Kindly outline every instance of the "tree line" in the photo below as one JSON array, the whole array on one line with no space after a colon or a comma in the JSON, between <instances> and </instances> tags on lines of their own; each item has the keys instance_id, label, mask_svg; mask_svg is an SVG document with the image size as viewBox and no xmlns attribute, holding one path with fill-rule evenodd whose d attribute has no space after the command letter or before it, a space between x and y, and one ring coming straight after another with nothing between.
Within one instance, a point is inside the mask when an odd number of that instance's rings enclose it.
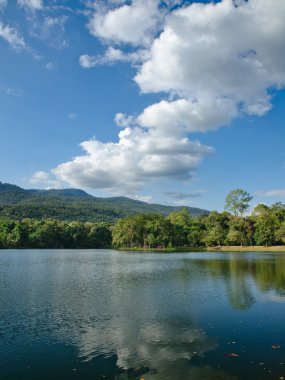
<instances>
[{"instance_id":1,"label":"tree line","mask_svg":"<svg viewBox=\"0 0 285 380\"><path fill-rule=\"evenodd\" d=\"M111 247L112 241L111 231L109 225L105 223L85 223L76 221L72 222L59 221L55 220L43 220L25 219L21 221L17 221L9 219L0 219L0 248L75 248L80 248L84 249L95 248L104 248Z\"/></svg>"},{"instance_id":2,"label":"tree line","mask_svg":"<svg viewBox=\"0 0 285 380\"><path fill-rule=\"evenodd\" d=\"M38 220L26 219L19 221L8 219L0 219L0 248L132 248L161 248L184 247L204 247L230 245L251 246L259 245L268 246L285 244L285 204L278 202L269 207L263 204L256 206L251 215L244 216L249 207L251 196L245 190L237 189L229 193L226 199L226 211L220 213L213 210L209 215L192 217L186 208L178 212L173 212L166 216L158 214L151 214L132 216L120 219L114 224L82 222L71 222L52 220Z\"/></svg>"},{"instance_id":3,"label":"tree line","mask_svg":"<svg viewBox=\"0 0 285 380\"><path fill-rule=\"evenodd\" d=\"M188 214L187 210L173 213L166 217L155 215L136 216L123 219L117 222L113 228L112 235L112 243L115 248L154 247L158 247L162 248L171 247L197 247L228 246L253 246L257 245L268 246L285 244L285 204L276 203L270 207L262 205L255 208L252 216L235 216L226 211L221 213L214 211L209 214L210 215L193 218Z\"/></svg>"}]
</instances>

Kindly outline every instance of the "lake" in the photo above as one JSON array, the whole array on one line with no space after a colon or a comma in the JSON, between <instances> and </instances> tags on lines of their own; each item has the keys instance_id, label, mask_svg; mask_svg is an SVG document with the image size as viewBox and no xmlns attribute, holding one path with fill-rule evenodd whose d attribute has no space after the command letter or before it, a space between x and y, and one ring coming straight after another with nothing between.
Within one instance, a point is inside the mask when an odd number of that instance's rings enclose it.
<instances>
[{"instance_id":1,"label":"lake","mask_svg":"<svg viewBox=\"0 0 285 380\"><path fill-rule=\"evenodd\" d=\"M1 250L0 256L0 380L45 380L86 379L147 380L188 379L193 380L252 379L285 379L285 253L156 253L120 252L109 250Z\"/></svg>"}]
</instances>

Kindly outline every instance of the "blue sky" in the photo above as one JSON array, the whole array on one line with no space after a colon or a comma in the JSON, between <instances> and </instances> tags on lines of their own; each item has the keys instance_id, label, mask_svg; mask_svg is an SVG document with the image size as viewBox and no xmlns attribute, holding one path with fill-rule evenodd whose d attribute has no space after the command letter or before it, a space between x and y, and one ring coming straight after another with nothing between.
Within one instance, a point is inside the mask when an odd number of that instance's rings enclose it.
<instances>
[{"instance_id":1,"label":"blue sky","mask_svg":"<svg viewBox=\"0 0 285 380\"><path fill-rule=\"evenodd\" d=\"M0 180L29 188L78 187L98 196L124 195L152 202L192 206L222 210L226 194L233 188L244 188L254 195L252 205L285 200L284 100L285 70L285 3L278 0L224 0L216 4L207 2L170 0L163 3L156 0L62 1L26 0L0 0Z\"/></svg>"}]
</instances>

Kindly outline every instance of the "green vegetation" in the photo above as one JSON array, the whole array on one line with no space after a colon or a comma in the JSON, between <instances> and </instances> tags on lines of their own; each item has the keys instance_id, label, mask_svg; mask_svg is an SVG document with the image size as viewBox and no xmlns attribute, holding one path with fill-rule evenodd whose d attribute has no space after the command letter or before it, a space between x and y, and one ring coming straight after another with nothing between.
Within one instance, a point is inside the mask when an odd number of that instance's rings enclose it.
<instances>
[{"instance_id":1,"label":"green vegetation","mask_svg":"<svg viewBox=\"0 0 285 380\"><path fill-rule=\"evenodd\" d=\"M154 204L149 204L144 202L123 197L103 198L94 197L81 190L75 189L47 190L25 190L17 186L8 184L4 184L0 182L0 218L6 218L19 221L27 218L39 220L44 220L49 219L65 221L98 222L105 222L112 223L121 218L148 213L167 215L174 211L179 211L183 207L173 207ZM196 208L187 208L193 217L209 213L209 211Z\"/></svg>"},{"instance_id":2,"label":"green vegetation","mask_svg":"<svg viewBox=\"0 0 285 380\"><path fill-rule=\"evenodd\" d=\"M230 211L236 216L238 215L243 216L243 215L249 208L249 203L252 199L252 197L249 193L244 190L240 189L235 189L230 192L227 196L225 202L225 209Z\"/></svg>"},{"instance_id":3,"label":"green vegetation","mask_svg":"<svg viewBox=\"0 0 285 380\"><path fill-rule=\"evenodd\" d=\"M285 204L279 202L274 204L270 207L263 205L256 206L251 216L242 216L246 209L251 198L248 193L238 189L230 193L226 200L226 208L232 207L233 215L226 211L220 213L213 211L206 215L192 216L187 208L172 212L168 215L150 213L134 215L119 219L113 223L97 222L66 221L47 219L36 220L28 218L21 220L0 217L0 248L104 248L109 247L131 249L155 249L178 250L186 250L190 247L199 250L207 249L214 250L224 246L229 250L241 250L245 246L256 247L256 250L262 250L261 246L280 246L285 244ZM72 190L72 194L66 195L67 190L60 190L64 192L63 199L67 197L89 197L94 198L83 192L73 195L77 190ZM50 196L51 201L58 200L58 194L54 197L54 190ZM65 207L62 199L58 207ZM78 214L83 210L78 206ZM72 214L76 220L77 214ZM35 197L36 201L41 198Z\"/></svg>"},{"instance_id":4,"label":"green vegetation","mask_svg":"<svg viewBox=\"0 0 285 380\"><path fill-rule=\"evenodd\" d=\"M111 247L112 239L109 225L102 223L97 223L67 222L51 220L39 221L28 219L22 221L4 220L0 220L0 248L86 248L106 248Z\"/></svg>"},{"instance_id":5,"label":"green vegetation","mask_svg":"<svg viewBox=\"0 0 285 380\"><path fill-rule=\"evenodd\" d=\"M206 267L210 269L211 275L214 278L222 278L224 281L226 293L233 308L241 310L244 309L249 309L256 301L255 296L251 288L249 278L254 281L257 287L263 292L274 290L277 296L285 297L285 273L284 269L285 263L284 255L276 255L270 260L259 259L251 260L244 260L236 255L234 254L229 254L229 260L223 260L211 258L210 260L203 258L203 260L195 259L195 264L200 267Z\"/></svg>"},{"instance_id":6,"label":"green vegetation","mask_svg":"<svg viewBox=\"0 0 285 380\"><path fill-rule=\"evenodd\" d=\"M274 204L270 207L263 205L258 205L254 210L251 216L242 216L249 207L249 203L252 198L249 193L241 189L237 189L230 192L226 199L226 208L232 211L233 215L226 211L219 213L214 211L206 215L195 217L191 217L186 209L172 213L165 217L156 215L148 215L125 218L116 223L113 229L113 246L120 248L155 248L171 249L174 247L191 247L197 249L201 249L214 250L226 246L228 250L243 250L242 247L253 247L258 246L255 250L266 250L262 246L276 246L276 251L284 248L277 247L285 244L285 204L279 202Z\"/></svg>"}]
</instances>

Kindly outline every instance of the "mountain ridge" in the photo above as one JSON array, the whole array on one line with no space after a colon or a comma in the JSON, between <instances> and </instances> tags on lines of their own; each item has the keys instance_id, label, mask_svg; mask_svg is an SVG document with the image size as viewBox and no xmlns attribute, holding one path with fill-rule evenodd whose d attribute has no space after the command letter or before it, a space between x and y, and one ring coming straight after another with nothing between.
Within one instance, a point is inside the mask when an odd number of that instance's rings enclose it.
<instances>
[{"instance_id":1,"label":"mountain ridge","mask_svg":"<svg viewBox=\"0 0 285 380\"><path fill-rule=\"evenodd\" d=\"M100 197L96 197L80 189L71 188L69 189L52 189L48 190L28 189L24 189L16 185L0 182L0 217L8 217L18 220L26 218L39 219L75 220L87 222L101 221L104 222L112 222L120 218L139 214L154 213L168 215L170 212L182 210L183 206L168 206L154 203L152 204L122 196L104 198ZM192 207L185 206L189 211L192 216L196 216L208 214L208 210Z\"/></svg>"}]
</instances>

